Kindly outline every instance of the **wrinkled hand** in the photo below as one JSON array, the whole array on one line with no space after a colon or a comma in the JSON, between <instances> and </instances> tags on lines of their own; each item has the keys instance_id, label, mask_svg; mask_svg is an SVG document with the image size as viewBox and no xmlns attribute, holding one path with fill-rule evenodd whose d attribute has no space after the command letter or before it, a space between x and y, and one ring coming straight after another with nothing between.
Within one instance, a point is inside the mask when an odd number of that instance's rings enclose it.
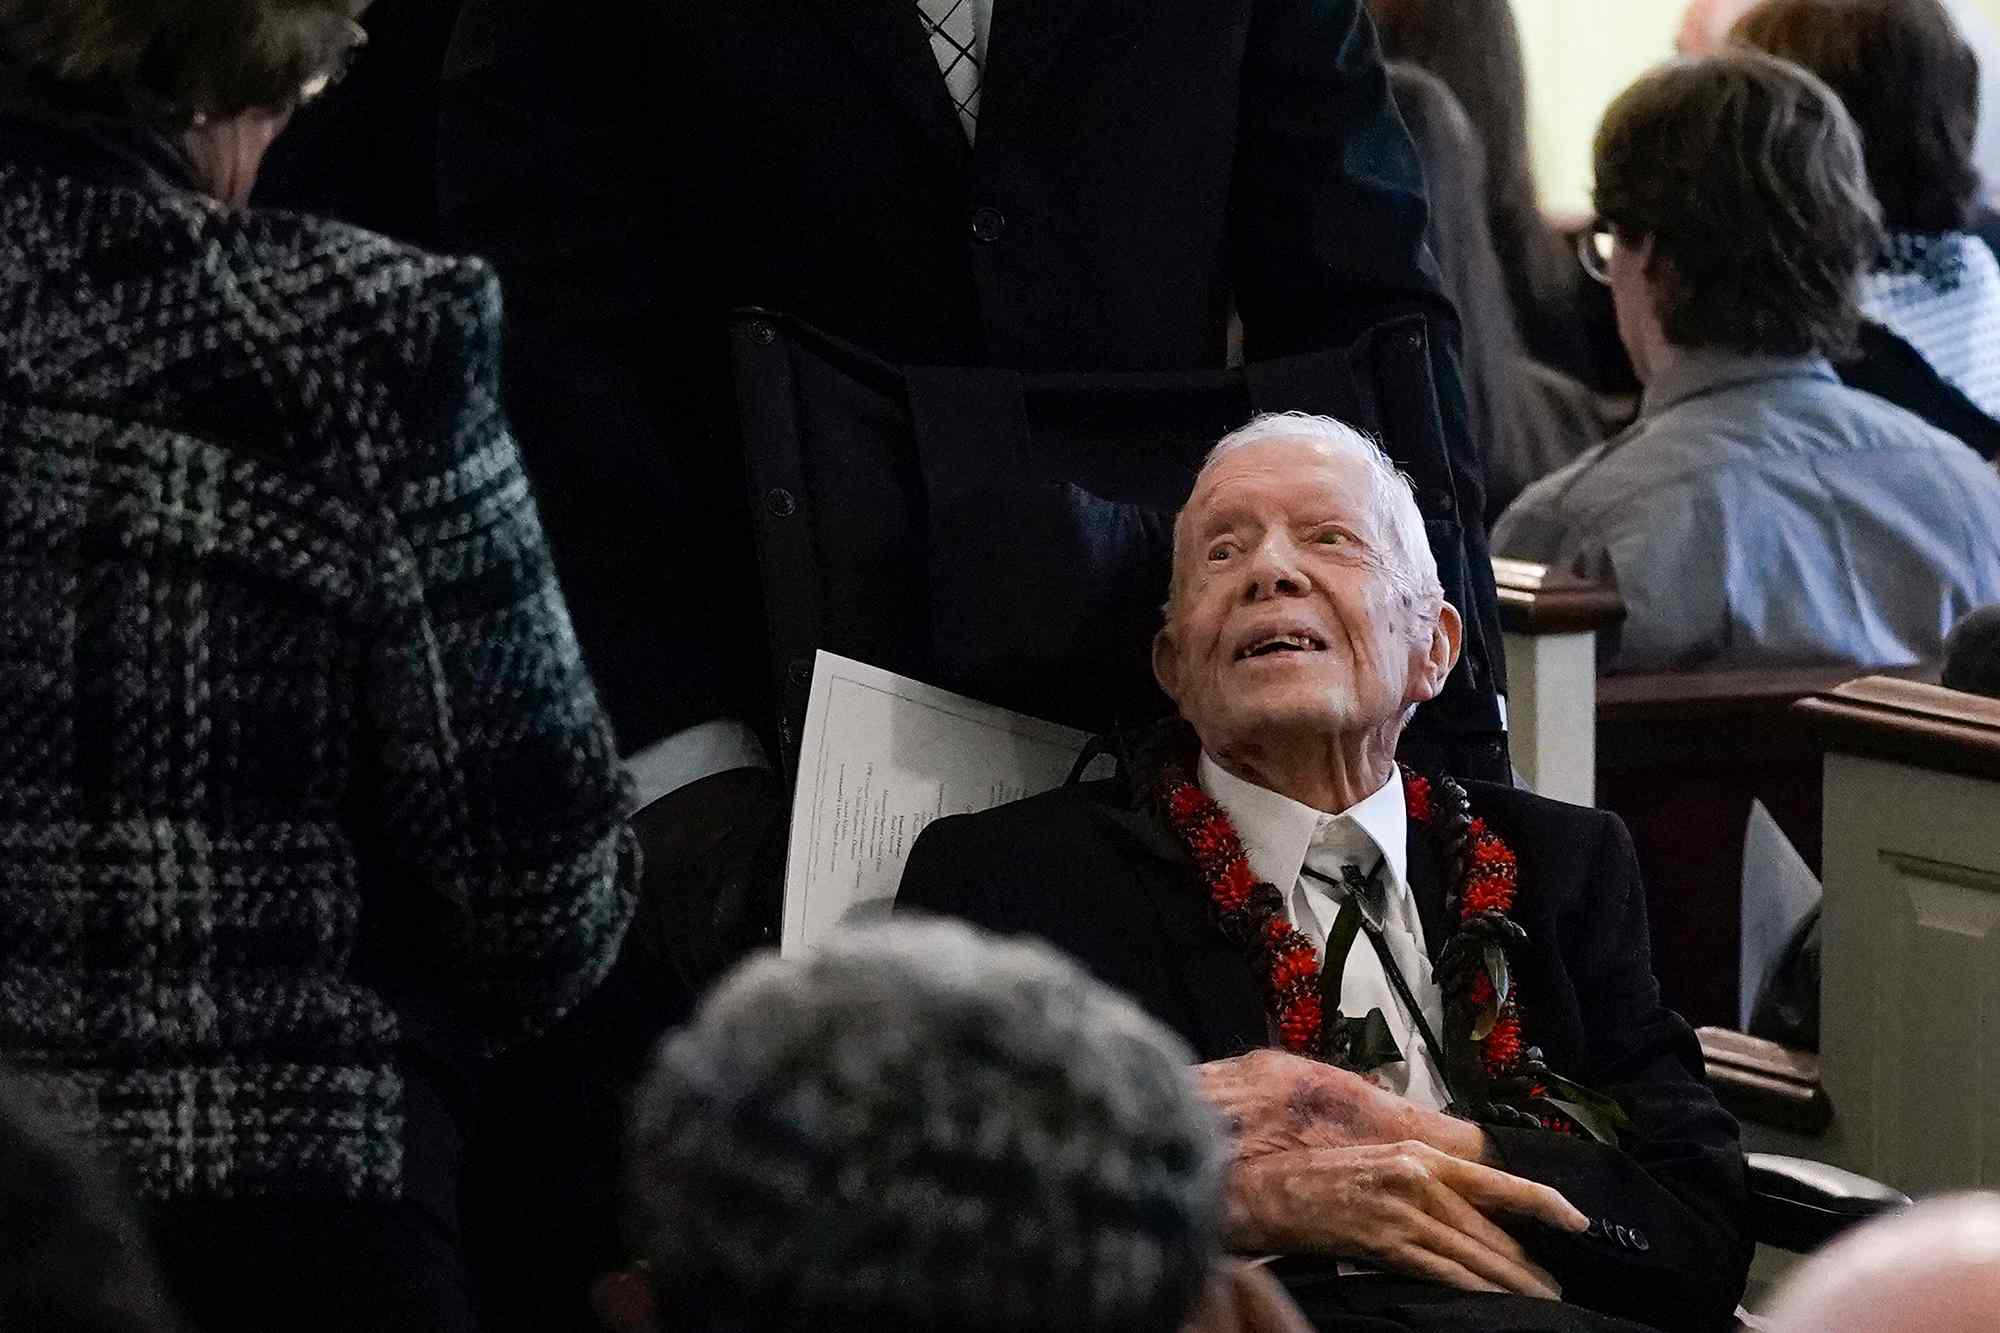
<instances>
[{"instance_id":1,"label":"wrinkled hand","mask_svg":"<svg viewBox=\"0 0 2000 1333\"><path fill-rule=\"evenodd\" d=\"M1412 1141L1393 1144L1297 1150L1237 1161L1229 1182L1226 1229L1229 1248L1241 1252L1314 1253L1349 1259L1467 1290L1501 1291L1559 1300L1560 1287L1494 1219L1512 1217L1538 1220L1561 1230L1583 1231L1588 1220L1553 1189Z\"/></svg>"},{"instance_id":2,"label":"wrinkled hand","mask_svg":"<svg viewBox=\"0 0 2000 1333\"><path fill-rule=\"evenodd\" d=\"M1237 1057L1200 1064L1195 1070L1201 1095L1221 1114L1234 1139L1239 1160L1287 1151L1393 1143L1418 1136L1411 1103L1362 1076L1316 1060L1276 1050L1262 1049Z\"/></svg>"},{"instance_id":3,"label":"wrinkled hand","mask_svg":"<svg viewBox=\"0 0 2000 1333\"><path fill-rule=\"evenodd\" d=\"M1179 1333L1312 1333L1312 1327L1277 1280L1265 1268L1226 1259L1211 1272L1199 1305Z\"/></svg>"}]
</instances>

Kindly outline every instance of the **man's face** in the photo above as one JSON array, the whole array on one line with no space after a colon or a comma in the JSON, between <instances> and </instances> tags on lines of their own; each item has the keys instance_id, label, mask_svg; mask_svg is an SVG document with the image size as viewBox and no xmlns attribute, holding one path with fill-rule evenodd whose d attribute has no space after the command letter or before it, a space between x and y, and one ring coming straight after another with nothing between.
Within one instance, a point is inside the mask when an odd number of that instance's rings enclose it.
<instances>
[{"instance_id":1,"label":"man's face","mask_svg":"<svg viewBox=\"0 0 2000 1333\"><path fill-rule=\"evenodd\" d=\"M1607 265L1608 279L1618 333L1639 381L1643 386L1652 380L1652 349L1657 339L1658 322L1657 299L1647 268L1651 241L1637 243L1621 238L1614 243Z\"/></svg>"},{"instance_id":2,"label":"man's face","mask_svg":"<svg viewBox=\"0 0 2000 1333\"><path fill-rule=\"evenodd\" d=\"M1691 0L1685 11L1675 43L1677 53L1687 58L1713 54L1722 47L1734 22L1755 5L1756 0Z\"/></svg>"},{"instance_id":3,"label":"man's face","mask_svg":"<svg viewBox=\"0 0 2000 1333\"><path fill-rule=\"evenodd\" d=\"M1154 648L1155 675L1213 754L1271 742L1286 734L1337 735L1396 725L1406 706L1434 696L1457 653L1458 621L1448 606L1434 619L1397 585L1392 534L1373 500L1368 463L1309 438L1269 439L1237 448L1204 474L1179 521L1175 599Z\"/></svg>"}]
</instances>

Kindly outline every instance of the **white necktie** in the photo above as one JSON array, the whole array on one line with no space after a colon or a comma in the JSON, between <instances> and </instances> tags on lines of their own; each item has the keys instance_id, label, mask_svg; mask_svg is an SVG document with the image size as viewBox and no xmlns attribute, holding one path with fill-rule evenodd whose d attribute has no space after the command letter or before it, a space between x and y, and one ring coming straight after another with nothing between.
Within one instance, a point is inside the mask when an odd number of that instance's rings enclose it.
<instances>
[{"instance_id":1,"label":"white necktie","mask_svg":"<svg viewBox=\"0 0 2000 1333\"><path fill-rule=\"evenodd\" d=\"M981 80L981 62L977 16L973 0L918 0L918 10L934 54L968 141L973 142L976 136Z\"/></svg>"}]
</instances>

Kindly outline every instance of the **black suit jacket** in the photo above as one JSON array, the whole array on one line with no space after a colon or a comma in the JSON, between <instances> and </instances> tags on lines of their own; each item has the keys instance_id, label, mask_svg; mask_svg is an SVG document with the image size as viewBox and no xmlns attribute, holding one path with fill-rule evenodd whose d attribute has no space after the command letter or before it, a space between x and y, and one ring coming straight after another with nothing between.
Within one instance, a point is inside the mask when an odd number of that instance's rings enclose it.
<instances>
[{"instance_id":1,"label":"black suit jacket","mask_svg":"<svg viewBox=\"0 0 2000 1333\"><path fill-rule=\"evenodd\" d=\"M1747 1273L1750 1245L1742 1228L1747 1196L1737 1127L1704 1084L1698 1043L1682 1019L1662 1006L1650 966L1644 895L1629 834L1618 817L1491 784L1467 783L1473 807L1517 854L1522 882L1514 915L1530 936L1530 959L1517 970L1529 1041L1543 1049L1553 1070L1617 1097L1637 1127L1620 1150L1543 1130L1489 1129L1509 1171L1556 1187L1594 1222L1590 1233L1572 1236L1539 1227L1523 1241L1561 1283L1569 1302L1667 1329L1727 1328ZM1121 781L1071 787L979 814L944 818L927 827L912 848L897 906L955 915L997 931L1035 935L1064 949L1182 1035L1205 1061L1269 1044L1263 1001L1244 959L1220 934L1178 839ZM1408 875L1433 955L1445 941L1439 849L1413 824Z\"/></svg>"},{"instance_id":2,"label":"black suit jacket","mask_svg":"<svg viewBox=\"0 0 2000 1333\"><path fill-rule=\"evenodd\" d=\"M561 0L469 0L446 67L440 161L446 237L495 261L509 296L509 398L593 673L628 746L704 717L744 709L743 686L766 679L725 336L726 311L747 304L779 309L902 363L1104 372L1168 372L1221 366L1231 304L1241 310L1252 360L1336 345L1385 318L1417 309L1435 317L1434 368L1481 620L1499 641L1486 563L1480 466L1464 423L1452 319L1424 245L1426 206L1419 165L1393 104L1361 0L1000 0L994 11L976 149L967 145L910 0L604 0L582 9Z\"/></svg>"}]
</instances>

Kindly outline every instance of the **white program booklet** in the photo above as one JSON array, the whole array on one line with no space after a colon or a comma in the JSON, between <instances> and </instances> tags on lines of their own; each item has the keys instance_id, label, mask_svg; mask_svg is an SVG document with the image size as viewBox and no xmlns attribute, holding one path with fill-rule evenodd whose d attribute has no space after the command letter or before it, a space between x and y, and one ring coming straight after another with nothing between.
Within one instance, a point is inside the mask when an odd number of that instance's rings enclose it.
<instances>
[{"instance_id":1,"label":"white program booklet","mask_svg":"<svg viewBox=\"0 0 2000 1333\"><path fill-rule=\"evenodd\" d=\"M930 821L945 815L979 811L1061 786L1088 738L1084 733L966 698L823 650L817 654L798 767L785 884L781 953L794 957L843 922L888 911L913 842Z\"/></svg>"}]
</instances>

